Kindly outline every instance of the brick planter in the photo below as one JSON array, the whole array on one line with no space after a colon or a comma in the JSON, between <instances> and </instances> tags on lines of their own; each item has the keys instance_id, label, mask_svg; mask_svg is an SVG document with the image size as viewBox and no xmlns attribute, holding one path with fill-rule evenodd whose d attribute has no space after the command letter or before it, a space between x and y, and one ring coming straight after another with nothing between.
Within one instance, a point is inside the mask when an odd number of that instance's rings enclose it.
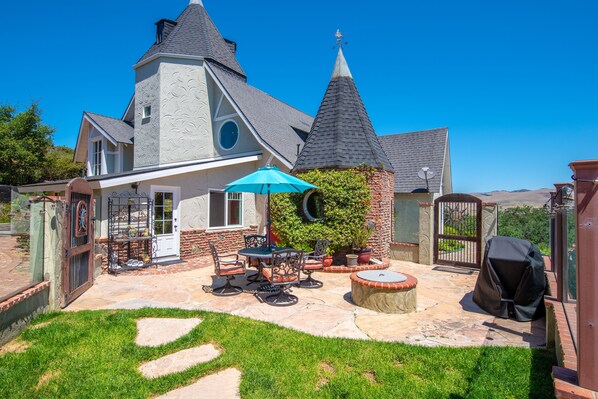
<instances>
[{"instance_id":1,"label":"brick planter","mask_svg":"<svg viewBox=\"0 0 598 399\"><path fill-rule=\"evenodd\" d=\"M381 264L376 264L362 265L354 267L343 266L333 265L328 267L324 267L323 272L328 273L352 273L361 271L374 270L383 270L388 268L390 264L388 262L384 262Z\"/></svg>"},{"instance_id":2,"label":"brick planter","mask_svg":"<svg viewBox=\"0 0 598 399\"><path fill-rule=\"evenodd\" d=\"M415 277L402 273L408 279L402 282L394 283L369 281L359 277L357 272L350 275L352 287L351 293L353 302L359 306L382 313L406 313L415 312L417 308L417 296L416 289L418 281Z\"/></svg>"}]
</instances>

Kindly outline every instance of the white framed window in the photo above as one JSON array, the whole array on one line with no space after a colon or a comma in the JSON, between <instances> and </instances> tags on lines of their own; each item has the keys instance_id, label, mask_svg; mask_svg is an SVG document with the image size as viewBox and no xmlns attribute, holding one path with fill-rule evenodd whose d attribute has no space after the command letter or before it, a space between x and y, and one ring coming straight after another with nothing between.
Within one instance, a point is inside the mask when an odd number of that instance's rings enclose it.
<instances>
[{"instance_id":1,"label":"white framed window","mask_svg":"<svg viewBox=\"0 0 598 399\"><path fill-rule=\"evenodd\" d=\"M102 174L102 160L103 156L102 151L103 151L102 140L97 140L92 143L91 171L93 176L98 176Z\"/></svg>"},{"instance_id":2,"label":"white framed window","mask_svg":"<svg viewBox=\"0 0 598 399\"><path fill-rule=\"evenodd\" d=\"M309 221L316 221L320 220L324 218L324 203L322 193L318 191L314 190L310 190L304 197L303 202L303 207L304 213L306 217Z\"/></svg>"},{"instance_id":3,"label":"white framed window","mask_svg":"<svg viewBox=\"0 0 598 399\"><path fill-rule=\"evenodd\" d=\"M243 224L243 197L242 193L227 193L217 190L209 190L209 227L212 228L235 227L241 227Z\"/></svg>"},{"instance_id":4,"label":"white framed window","mask_svg":"<svg viewBox=\"0 0 598 399\"><path fill-rule=\"evenodd\" d=\"M239 128L237 124L232 120L228 120L222 124L219 130L218 141L219 146L223 149L228 151L234 148L238 141L239 137Z\"/></svg>"},{"instance_id":5,"label":"white framed window","mask_svg":"<svg viewBox=\"0 0 598 399\"><path fill-rule=\"evenodd\" d=\"M150 118L151 116L151 105L147 105L143 107L143 119Z\"/></svg>"}]
</instances>

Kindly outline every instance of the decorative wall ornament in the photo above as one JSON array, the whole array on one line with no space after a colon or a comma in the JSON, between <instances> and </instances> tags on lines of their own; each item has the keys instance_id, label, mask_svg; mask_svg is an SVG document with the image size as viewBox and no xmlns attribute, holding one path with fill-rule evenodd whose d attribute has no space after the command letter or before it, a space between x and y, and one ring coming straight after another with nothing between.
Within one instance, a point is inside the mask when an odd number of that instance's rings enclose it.
<instances>
[{"instance_id":1,"label":"decorative wall ornament","mask_svg":"<svg viewBox=\"0 0 598 399\"><path fill-rule=\"evenodd\" d=\"M76 210L75 235L77 237L82 237L88 235L88 228L89 214L87 204L85 200L80 200L77 205Z\"/></svg>"}]
</instances>

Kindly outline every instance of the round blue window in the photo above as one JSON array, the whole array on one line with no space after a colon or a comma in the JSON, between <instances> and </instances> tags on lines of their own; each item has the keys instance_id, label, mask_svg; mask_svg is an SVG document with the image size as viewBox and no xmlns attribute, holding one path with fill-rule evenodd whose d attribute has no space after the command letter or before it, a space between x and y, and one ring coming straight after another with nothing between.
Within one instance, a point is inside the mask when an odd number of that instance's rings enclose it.
<instances>
[{"instance_id":1,"label":"round blue window","mask_svg":"<svg viewBox=\"0 0 598 399\"><path fill-rule=\"evenodd\" d=\"M236 123L232 121L228 121L222 125L220 129L219 140L220 145L223 149L228 150L233 148L237 142L239 135L239 131L238 127Z\"/></svg>"}]
</instances>

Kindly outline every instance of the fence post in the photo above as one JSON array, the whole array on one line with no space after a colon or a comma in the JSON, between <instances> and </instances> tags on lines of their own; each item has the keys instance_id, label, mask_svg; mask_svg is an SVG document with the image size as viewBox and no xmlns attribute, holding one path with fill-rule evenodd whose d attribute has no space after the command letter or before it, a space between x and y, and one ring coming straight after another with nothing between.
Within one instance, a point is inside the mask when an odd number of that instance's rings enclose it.
<instances>
[{"instance_id":1,"label":"fence post","mask_svg":"<svg viewBox=\"0 0 598 399\"><path fill-rule=\"evenodd\" d=\"M419 264L432 265L434 261L434 203L423 202L419 204Z\"/></svg>"},{"instance_id":2,"label":"fence post","mask_svg":"<svg viewBox=\"0 0 598 399\"><path fill-rule=\"evenodd\" d=\"M482 203L482 231L481 248L482 260L485 254L486 244L486 239L498 235L498 207L496 203Z\"/></svg>"},{"instance_id":3,"label":"fence post","mask_svg":"<svg viewBox=\"0 0 598 399\"><path fill-rule=\"evenodd\" d=\"M563 203L562 188L569 184L567 183L554 183L556 193L553 201L558 210L555 215L555 241L555 247L554 261L551 269L555 272L557 285L557 291L556 295L557 301L561 302L564 300L563 289L563 263L564 253L563 249L566 248L566 243L562 242L564 238L563 233L563 211L560 207Z\"/></svg>"},{"instance_id":4,"label":"fence post","mask_svg":"<svg viewBox=\"0 0 598 399\"><path fill-rule=\"evenodd\" d=\"M550 263L550 271L554 272L555 270L556 238L555 236L556 232L556 216L552 211L550 214L550 228L549 233ZM550 210L554 209L556 204L555 202L556 192L552 191L549 192L550 196L550 204L549 208Z\"/></svg>"},{"instance_id":5,"label":"fence post","mask_svg":"<svg viewBox=\"0 0 598 399\"><path fill-rule=\"evenodd\" d=\"M598 244L598 185L592 181L598 180L598 159L589 161L575 161L568 166L574 171L575 186L576 241L577 261L577 315L578 337L577 353L578 357L578 378L580 386L587 389L598 391Z\"/></svg>"}]
</instances>

